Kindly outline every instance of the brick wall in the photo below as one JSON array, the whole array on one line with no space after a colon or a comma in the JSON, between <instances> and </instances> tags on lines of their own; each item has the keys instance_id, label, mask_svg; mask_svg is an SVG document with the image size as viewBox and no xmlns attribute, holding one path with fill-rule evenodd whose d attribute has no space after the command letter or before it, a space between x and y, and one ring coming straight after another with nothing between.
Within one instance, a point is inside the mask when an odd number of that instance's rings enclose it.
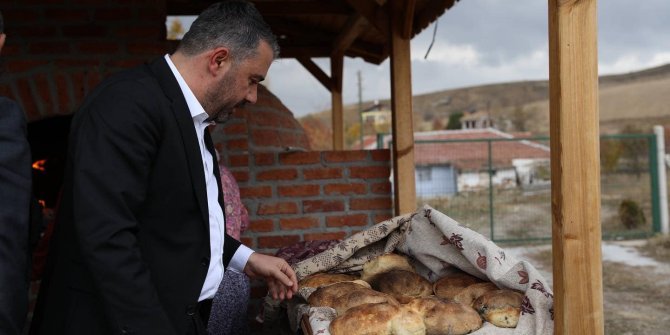
<instances>
[{"instance_id":1,"label":"brick wall","mask_svg":"<svg viewBox=\"0 0 670 335\"><path fill-rule=\"evenodd\" d=\"M76 0L62 1L40 0L3 1L1 9L4 17L7 40L2 52L3 73L0 77L0 95L12 98L21 104L30 122L56 115L71 114L81 102L87 93L108 74L136 65L166 53L170 47L165 38L165 2L161 0L134 1L130 0Z\"/></svg>"}]
</instances>

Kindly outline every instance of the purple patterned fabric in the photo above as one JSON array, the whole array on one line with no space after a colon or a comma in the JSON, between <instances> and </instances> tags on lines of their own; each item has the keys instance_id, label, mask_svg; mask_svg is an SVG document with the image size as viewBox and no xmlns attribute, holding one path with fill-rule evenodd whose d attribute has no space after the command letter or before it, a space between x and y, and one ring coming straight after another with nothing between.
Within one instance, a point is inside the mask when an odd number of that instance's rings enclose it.
<instances>
[{"instance_id":1,"label":"purple patterned fabric","mask_svg":"<svg viewBox=\"0 0 670 335\"><path fill-rule=\"evenodd\" d=\"M211 313L207 328L209 334L216 335L238 335L249 334L247 312L250 293L250 285L248 277L244 274L230 270L226 270L213 300ZM248 212L241 201L239 187L231 172L224 165L219 165L225 205L226 232L231 236L239 240L242 232L246 230L249 224Z\"/></svg>"},{"instance_id":2,"label":"purple patterned fabric","mask_svg":"<svg viewBox=\"0 0 670 335\"><path fill-rule=\"evenodd\" d=\"M249 225L249 218L247 209L241 201L239 187L232 173L223 165L219 164L220 173L225 206L226 232L231 236L239 240L241 233L247 229Z\"/></svg>"},{"instance_id":3,"label":"purple patterned fabric","mask_svg":"<svg viewBox=\"0 0 670 335\"><path fill-rule=\"evenodd\" d=\"M311 257L331 248L342 240L316 240L314 241L303 241L280 249L276 252L275 256L279 257L287 261L291 265Z\"/></svg>"}]
</instances>

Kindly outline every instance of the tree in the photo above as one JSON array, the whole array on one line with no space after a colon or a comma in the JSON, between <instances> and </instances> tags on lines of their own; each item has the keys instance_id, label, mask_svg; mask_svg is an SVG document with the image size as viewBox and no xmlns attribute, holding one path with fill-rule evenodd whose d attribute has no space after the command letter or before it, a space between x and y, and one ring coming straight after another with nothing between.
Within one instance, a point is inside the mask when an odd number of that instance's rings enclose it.
<instances>
[{"instance_id":1,"label":"tree","mask_svg":"<svg viewBox=\"0 0 670 335\"><path fill-rule=\"evenodd\" d=\"M463 112L455 112L457 113L452 113L449 117L449 119L447 127L448 130L460 129L462 128L461 121L460 121L463 116Z\"/></svg>"}]
</instances>

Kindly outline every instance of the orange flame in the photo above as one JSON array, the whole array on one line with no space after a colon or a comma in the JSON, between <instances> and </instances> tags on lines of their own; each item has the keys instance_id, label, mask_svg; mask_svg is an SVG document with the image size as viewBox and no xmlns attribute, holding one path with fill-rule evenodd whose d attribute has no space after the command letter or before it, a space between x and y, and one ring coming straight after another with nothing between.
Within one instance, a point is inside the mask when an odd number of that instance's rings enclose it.
<instances>
[{"instance_id":1,"label":"orange flame","mask_svg":"<svg viewBox=\"0 0 670 335\"><path fill-rule=\"evenodd\" d=\"M32 165L32 168L36 170L44 172L46 170L45 167L46 159L42 159L42 160L35 161Z\"/></svg>"}]
</instances>

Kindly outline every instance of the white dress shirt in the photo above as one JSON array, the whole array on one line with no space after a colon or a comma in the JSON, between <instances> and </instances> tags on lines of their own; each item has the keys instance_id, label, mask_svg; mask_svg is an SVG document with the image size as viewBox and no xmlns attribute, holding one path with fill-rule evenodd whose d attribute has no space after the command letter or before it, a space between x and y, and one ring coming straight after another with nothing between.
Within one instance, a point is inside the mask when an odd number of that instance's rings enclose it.
<instances>
[{"instance_id":1,"label":"white dress shirt","mask_svg":"<svg viewBox=\"0 0 670 335\"><path fill-rule=\"evenodd\" d=\"M204 136L205 129L214 122L207 122L208 115L187 84L167 54L164 57L178 82L192 116L202 158L206 185L209 214L209 228L211 255L207 276L199 297L199 301L213 298L223 277L224 268L222 258L224 241L225 227L223 212L218 200L218 187L213 170L216 160L205 147ZM241 244L231 259L228 269L242 273L245 266L253 250Z\"/></svg>"}]
</instances>

